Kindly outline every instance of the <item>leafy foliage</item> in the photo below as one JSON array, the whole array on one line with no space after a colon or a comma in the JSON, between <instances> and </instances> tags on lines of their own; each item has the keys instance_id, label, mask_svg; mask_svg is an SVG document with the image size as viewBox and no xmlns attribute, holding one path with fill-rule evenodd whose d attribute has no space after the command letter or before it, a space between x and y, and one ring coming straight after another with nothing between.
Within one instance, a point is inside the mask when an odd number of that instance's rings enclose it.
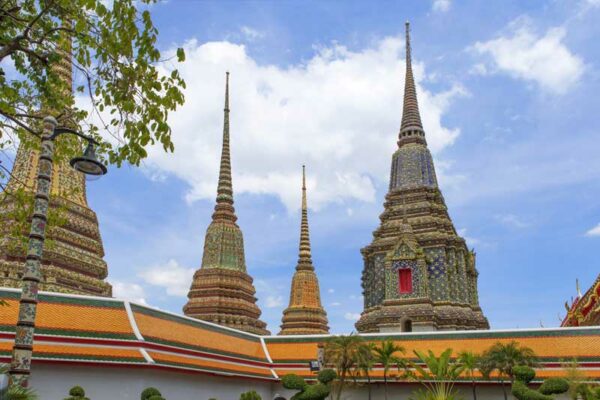
<instances>
[{"instance_id":1,"label":"leafy foliage","mask_svg":"<svg viewBox=\"0 0 600 400\"><path fill-rule=\"evenodd\" d=\"M536 360L534 352L529 347L521 346L516 342L512 341L507 343L499 342L495 344L482 355L481 365L480 370L488 377L494 370L498 371L501 384L505 400L507 400L507 395L504 380L507 376L512 379L514 377L513 370L516 366L531 366L535 364Z\"/></svg>"},{"instance_id":2,"label":"leafy foliage","mask_svg":"<svg viewBox=\"0 0 600 400\"><path fill-rule=\"evenodd\" d=\"M335 379L337 375L335 371L331 369L325 369L320 371L317 377L318 383L310 385L305 382L304 378L294 374L286 375L282 377L282 384L286 389L299 390L290 400L323 400L330 394L331 390L330 383Z\"/></svg>"},{"instance_id":3,"label":"leafy foliage","mask_svg":"<svg viewBox=\"0 0 600 400\"><path fill-rule=\"evenodd\" d=\"M38 400L38 397L34 389L30 388L25 388L19 385L11 385L0 393L0 399L7 400ZM0 375L7 375L9 370L9 364L0 364Z\"/></svg>"},{"instance_id":4,"label":"leafy foliage","mask_svg":"<svg viewBox=\"0 0 600 400\"><path fill-rule=\"evenodd\" d=\"M363 344L363 339L359 336L355 334L335 336L325 344L325 364L332 365L337 373L338 379L336 383L336 399L339 400L347 381L348 376L352 373L353 368L356 363L360 349Z\"/></svg>"},{"instance_id":5,"label":"leafy foliage","mask_svg":"<svg viewBox=\"0 0 600 400\"><path fill-rule=\"evenodd\" d=\"M185 83L176 69L167 70L167 61L175 60L181 62L185 60L184 49L178 49L165 60L157 48L158 31L153 23L148 6L157 0L123 0L112 2L110 7L104 0L5 0L0 18L0 143L4 145L17 139L27 145L32 138L26 134L39 135L41 112L53 114L63 126L85 126L85 130L103 144L99 149L110 161L119 165L124 161L136 165L147 156L146 147L158 143L165 151L173 151L168 115L183 103ZM72 54L72 62L79 78L75 84L82 101L91 104L91 112L76 108L69 81L61 74L60 63L66 59L65 52ZM115 138L110 142L100 139L100 130L106 131Z\"/></svg>"},{"instance_id":6,"label":"leafy foliage","mask_svg":"<svg viewBox=\"0 0 600 400\"><path fill-rule=\"evenodd\" d=\"M473 400L477 400L477 396L475 375L475 371L479 369L480 365L480 357L476 354L472 352L468 351L463 351L458 354L458 362L462 366L464 371L467 374L471 381Z\"/></svg>"},{"instance_id":7,"label":"leafy foliage","mask_svg":"<svg viewBox=\"0 0 600 400\"><path fill-rule=\"evenodd\" d=\"M454 387L454 383L460 376L465 367L459 363L452 360L452 349L446 349L440 356L436 356L430 349L427 353L420 352L415 350L414 353L419 361L413 362L409 365L417 372L412 376L421 382L424 388L415 392L413 395L415 399L422 400L451 400L457 398L457 392ZM426 365L423 368L422 364Z\"/></svg>"},{"instance_id":8,"label":"leafy foliage","mask_svg":"<svg viewBox=\"0 0 600 400\"><path fill-rule=\"evenodd\" d=\"M487 359L493 370L497 370L503 376L513 377L513 368L516 366L533 366L536 362L536 358L534 353L529 347L521 346L516 342L512 341L508 343L499 342L495 344L483 354L483 358Z\"/></svg>"},{"instance_id":9,"label":"leafy foliage","mask_svg":"<svg viewBox=\"0 0 600 400\"><path fill-rule=\"evenodd\" d=\"M261 396L255 391L253 390L241 394L240 399L241 400L262 400Z\"/></svg>"},{"instance_id":10,"label":"leafy foliage","mask_svg":"<svg viewBox=\"0 0 600 400\"><path fill-rule=\"evenodd\" d=\"M387 340L380 343L379 346L373 348L374 362L382 365L384 369L384 395L386 400L388 397L387 389L388 375L391 367L396 366L399 370L404 364L403 360L396 355L399 353L404 353L405 349L401 346L397 345L391 340Z\"/></svg>"}]
</instances>

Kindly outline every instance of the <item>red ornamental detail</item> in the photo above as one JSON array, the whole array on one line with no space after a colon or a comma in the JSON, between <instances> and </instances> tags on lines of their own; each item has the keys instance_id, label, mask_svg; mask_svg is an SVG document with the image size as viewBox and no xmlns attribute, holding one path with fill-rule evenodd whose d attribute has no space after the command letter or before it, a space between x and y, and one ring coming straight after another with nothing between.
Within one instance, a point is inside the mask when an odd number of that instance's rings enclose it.
<instances>
[{"instance_id":1,"label":"red ornamental detail","mask_svg":"<svg viewBox=\"0 0 600 400\"><path fill-rule=\"evenodd\" d=\"M399 294L408 294L413 292L412 277L412 270L409 268L398 269L399 277Z\"/></svg>"}]
</instances>

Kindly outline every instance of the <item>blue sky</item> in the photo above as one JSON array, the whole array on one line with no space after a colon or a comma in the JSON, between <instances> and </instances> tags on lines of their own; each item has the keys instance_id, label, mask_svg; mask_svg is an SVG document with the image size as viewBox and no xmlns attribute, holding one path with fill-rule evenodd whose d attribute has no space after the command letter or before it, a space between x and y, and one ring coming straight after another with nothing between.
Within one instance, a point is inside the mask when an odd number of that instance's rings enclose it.
<instances>
[{"instance_id":1,"label":"blue sky","mask_svg":"<svg viewBox=\"0 0 600 400\"><path fill-rule=\"evenodd\" d=\"M359 249L369 243L383 208L391 159L400 122L404 66L403 21L411 20L418 94L427 137L434 156L441 187L456 227L478 253L480 303L493 328L556 326L564 310L563 303L575 294L575 278L587 289L600 270L600 175L599 70L600 4L599 0L548 1L511 1L293 2L219 2L172 0L152 7L153 17L160 31L160 47L166 52L185 45L188 59L180 69L188 84L186 105L172 116L176 151L168 156L155 149L141 168L112 168L106 178L88 185L88 200L98 215L115 294L143 301L163 309L180 313L193 271L200 266L204 235L214 204L221 134L224 71L231 70L232 148L236 210L244 234L248 271L254 278L263 317L272 332L278 332L282 310L286 307L298 248L301 164L307 164L309 215L314 263L320 280L322 297L333 332L350 332L362 306L360 279L362 264Z\"/></svg>"}]
</instances>

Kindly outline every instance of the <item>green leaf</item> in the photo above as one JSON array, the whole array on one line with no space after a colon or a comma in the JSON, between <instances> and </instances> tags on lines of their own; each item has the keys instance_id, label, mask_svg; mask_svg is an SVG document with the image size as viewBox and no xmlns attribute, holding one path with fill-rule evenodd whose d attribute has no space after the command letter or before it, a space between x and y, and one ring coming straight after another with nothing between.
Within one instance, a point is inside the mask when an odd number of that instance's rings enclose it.
<instances>
[{"instance_id":1,"label":"green leaf","mask_svg":"<svg viewBox=\"0 0 600 400\"><path fill-rule=\"evenodd\" d=\"M177 58L179 62L184 62L185 60L185 53L183 48L178 48L177 51Z\"/></svg>"}]
</instances>

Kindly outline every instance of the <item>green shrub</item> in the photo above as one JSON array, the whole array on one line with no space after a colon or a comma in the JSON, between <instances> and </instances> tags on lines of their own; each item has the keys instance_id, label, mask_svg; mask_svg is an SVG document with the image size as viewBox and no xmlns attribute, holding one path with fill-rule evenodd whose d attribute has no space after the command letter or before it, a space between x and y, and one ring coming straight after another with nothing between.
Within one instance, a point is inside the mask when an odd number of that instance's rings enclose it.
<instances>
[{"instance_id":1,"label":"green shrub","mask_svg":"<svg viewBox=\"0 0 600 400\"><path fill-rule=\"evenodd\" d=\"M286 389L299 390L290 400L324 400L331 392L330 384L337 376L336 372L331 369L327 369L320 371L317 377L319 383L308 385L302 377L294 374L286 375L282 377L282 384Z\"/></svg>"},{"instance_id":2,"label":"green shrub","mask_svg":"<svg viewBox=\"0 0 600 400\"><path fill-rule=\"evenodd\" d=\"M322 383L327 384L333 381L337 377L337 373L332 369L325 369L321 371L320 371L318 375L318 381Z\"/></svg>"},{"instance_id":3,"label":"green shrub","mask_svg":"<svg viewBox=\"0 0 600 400\"><path fill-rule=\"evenodd\" d=\"M513 383L512 388L512 394L519 400L552 400L552 397L542 394L539 392L531 389L527 387L525 383L517 380Z\"/></svg>"},{"instance_id":4,"label":"green shrub","mask_svg":"<svg viewBox=\"0 0 600 400\"><path fill-rule=\"evenodd\" d=\"M152 396L147 399L149 400L166 400L160 395L152 395Z\"/></svg>"},{"instance_id":5,"label":"green shrub","mask_svg":"<svg viewBox=\"0 0 600 400\"><path fill-rule=\"evenodd\" d=\"M241 394L240 399L241 400L262 400L261 396L255 391L253 390Z\"/></svg>"},{"instance_id":6,"label":"green shrub","mask_svg":"<svg viewBox=\"0 0 600 400\"><path fill-rule=\"evenodd\" d=\"M153 397L157 396L161 399L161 392L157 389L153 387L149 387L144 390L141 394L141 400L158 400L156 399L150 399Z\"/></svg>"},{"instance_id":7,"label":"green shrub","mask_svg":"<svg viewBox=\"0 0 600 400\"><path fill-rule=\"evenodd\" d=\"M303 378L295 374L289 374L282 377L281 381L284 388L294 390L298 390L302 391L307 385Z\"/></svg>"},{"instance_id":8,"label":"green shrub","mask_svg":"<svg viewBox=\"0 0 600 400\"><path fill-rule=\"evenodd\" d=\"M66 400L89 400L89 398L85 397L85 393L84 389L80 386L73 386L69 391L69 393L70 397L63 399Z\"/></svg>"},{"instance_id":9,"label":"green shrub","mask_svg":"<svg viewBox=\"0 0 600 400\"><path fill-rule=\"evenodd\" d=\"M526 384L530 382L534 379L535 375L535 371L531 367L525 366L515 366L513 369L513 373L515 380L522 382Z\"/></svg>"},{"instance_id":10,"label":"green shrub","mask_svg":"<svg viewBox=\"0 0 600 400\"><path fill-rule=\"evenodd\" d=\"M512 394L519 400L553 400L552 394L566 393L569 387L567 381L561 378L552 378L548 379L540 386L539 390L530 389L527 385L530 382L535 378L535 372L531 367L523 366L515 366L513 370L515 381L512 386Z\"/></svg>"},{"instance_id":11,"label":"green shrub","mask_svg":"<svg viewBox=\"0 0 600 400\"><path fill-rule=\"evenodd\" d=\"M543 383L538 390L541 393L546 395L559 394L566 393L569 389L569 383L565 379L561 378L547 378Z\"/></svg>"}]
</instances>

